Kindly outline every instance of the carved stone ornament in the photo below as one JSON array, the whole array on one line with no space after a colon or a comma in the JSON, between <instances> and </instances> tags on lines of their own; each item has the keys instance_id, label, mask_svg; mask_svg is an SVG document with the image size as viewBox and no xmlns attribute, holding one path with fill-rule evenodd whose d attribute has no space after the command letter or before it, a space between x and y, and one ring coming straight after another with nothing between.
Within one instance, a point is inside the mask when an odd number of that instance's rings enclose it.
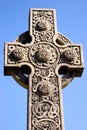
<instances>
[{"instance_id":1,"label":"carved stone ornament","mask_svg":"<svg viewBox=\"0 0 87 130\"><path fill-rule=\"evenodd\" d=\"M12 54L11 54L14 59L17 60L22 60L25 56L25 49L20 47L16 48L12 51Z\"/></svg>"},{"instance_id":2,"label":"carved stone ornament","mask_svg":"<svg viewBox=\"0 0 87 130\"><path fill-rule=\"evenodd\" d=\"M74 61L75 55L75 54L71 48L69 48L65 49L62 53L62 55L63 59L67 61L68 62Z\"/></svg>"},{"instance_id":3,"label":"carved stone ornament","mask_svg":"<svg viewBox=\"0 0 87 130\"><path fill-rule=\"evenodd\" d=\"M47 20L43 19L42 19L39 21L38 22L36 25L36 28L34 28L38 31L49 31L51 29L51 25L50 24Z\"/></svg>"},{"instance_id":4,"label":"carved stone ornament","mask_svg":"<svg viewBox=\"0 0 87 130\"><path fill-rule=\"evenodd\" d=\"M29 56L31 61L33 64L37 64L37 66L44 67L42 68L47 67L48 67L54 64L55 63L56 64L59 60L59 53L58 49L55 49L57 48L53 45L49 43L38 43L40 44L36 44L31 48L30 52L30 56Z\"/></svg>"},{"instance_id":5,"label":"carved stone ornament","mask_svg":"<svg viewBox=\"0 0 87 130\"><path fill-rule=\"evenodd\" d=\"M67 83L70 83L74 77L80 77L82 73L83 69L83 67L82 46L80 45L73 44L70 40L58 32L56 30L56 25L55 10L51 9L31 9L30 12L30 26L29 31L27 31L18 36L14 41L9 43L9 42L5 44L5 60L4 71L5 75L12 75L19 84L24 87L28 90L28 119L27 130L64 130L63 114L62 101L62 97L61 88L63 88L69 84Z\"/></svg>"}]
</instances>

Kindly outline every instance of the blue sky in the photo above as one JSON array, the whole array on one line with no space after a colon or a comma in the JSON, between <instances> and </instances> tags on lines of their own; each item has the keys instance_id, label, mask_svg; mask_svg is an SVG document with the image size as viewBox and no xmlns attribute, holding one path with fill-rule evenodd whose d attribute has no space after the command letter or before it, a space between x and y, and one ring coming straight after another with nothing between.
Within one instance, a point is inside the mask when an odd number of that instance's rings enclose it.
<instances>
[{"instance_id":1,"label":"blue sky","mask_svg":"<svg viewBox=\"0 0 87 130\"><path fill-rule=\"evenodd\" d=\"M28 30L28 21L29 9L32 8L55 8L57 17L56 16L57 22L57 26L58 26L57 30L69 38L74 44L81 43L83 46L85 68L83 74L81 78L76 78L64 89L63 90L63 98L64 114L65 130L87 130L87 59L87 7L87 0L34 0L30 0L32 1L26 0L14 0L16 1L8 0L0 0L0 130L27 130L27 91L18 84L16 82L11 76L4 76L4 55L4 42L9 42L14 41L15 38L20 34Z\"/></svg>"}]
</instances>

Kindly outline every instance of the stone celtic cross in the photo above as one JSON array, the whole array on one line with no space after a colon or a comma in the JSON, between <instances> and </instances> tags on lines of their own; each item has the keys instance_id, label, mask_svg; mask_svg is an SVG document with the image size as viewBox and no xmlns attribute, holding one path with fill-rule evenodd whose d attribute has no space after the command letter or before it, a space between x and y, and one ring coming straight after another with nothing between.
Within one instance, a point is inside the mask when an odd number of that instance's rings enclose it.
<instances>
[{"instance_id":1,"label":"stone celtic cross","mask_svg":"<svg viewBox=\"0 0 87 130\"><path fill-rule=\"evenodd\" d=\"M4 71L5 75L12 75L16 80L16 81L28 90L28 126L27 130L64 130L63 113L62 99L62 95L61 90L75 77L80 77L82 73L83 69L83 62L82 49L81 45L74 45L71 41L61 34L57 33L55 10L53 9L31 9L30 12L29 31L25 32L16 38L14 42L9 42L5 44L5 60Z\"/></svg>"}]
</instances>

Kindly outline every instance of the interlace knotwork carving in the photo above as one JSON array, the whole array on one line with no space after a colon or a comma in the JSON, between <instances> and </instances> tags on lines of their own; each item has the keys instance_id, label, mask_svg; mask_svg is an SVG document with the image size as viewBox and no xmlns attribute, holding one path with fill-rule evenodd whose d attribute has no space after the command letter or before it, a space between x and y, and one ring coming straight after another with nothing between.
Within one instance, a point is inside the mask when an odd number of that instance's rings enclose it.
<instances>
[{"instance_id":1,"label":"interlace knotwork carving","mask_svg":"<svg viewBox=\"0 0 87 130\"><path fill-rule=\"evenodd\" d=\"M59 86L58 83L58 79L56 75L55 74L55 69L52 68L48 69L43 69L35 68L35 73L32 78L33 85L32 92L32 121L33 119L32 124L32 129L36 130L35 129L35 128L42 130L44 129L49 130L51 130L54 126L55 130L58 130L60 126L60 123L61 119L60 121L61 118L59 113L60 109L60 105L59 107L60 101L60 96L58 94L59 91L58 86ZM52 124L52 128L51 126Z\"/></svg>"}]
</instances>

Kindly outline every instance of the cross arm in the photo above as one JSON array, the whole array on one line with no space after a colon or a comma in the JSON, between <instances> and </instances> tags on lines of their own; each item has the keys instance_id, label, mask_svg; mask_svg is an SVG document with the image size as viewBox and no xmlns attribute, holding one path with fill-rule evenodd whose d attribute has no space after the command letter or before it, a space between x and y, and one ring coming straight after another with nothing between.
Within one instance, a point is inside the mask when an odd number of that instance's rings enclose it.
<instances>
[{"instance_id":1,"label":"cross arm","mask_svg":"<svg viewBox=\"0 0 87 130\"><path fill-rule=\"evenodd\" d=\"M7 75L13 75L11 74L12 70L11 72L12 69L20 67L26 64L26 65L30 66L30 62L28 56L28 54L30 47L31 46L27 45L26 46L22 44L19 42L9 42L11 43L7 42L5 44L4 60L5 58L4 63L4 74Z\"/></svg>"},{"instance_id":2,"label":"cross arm","mask_svg":"<svg viewBox=\"0 0 87 130\"><path fill-rule=\"evenodd\" d=\"M76 44L69 44L71 45L60 47L61 46L58 47L60 52L60 61L58 65L59 71L60 74L64 73L64 68L66 70L67 69L69 71L75 72L75 76L78 77L80 77L83 71L84 67L83 61L83 57L82 46L78 44L74 45Z\"/></svg>"}]
</instances>

